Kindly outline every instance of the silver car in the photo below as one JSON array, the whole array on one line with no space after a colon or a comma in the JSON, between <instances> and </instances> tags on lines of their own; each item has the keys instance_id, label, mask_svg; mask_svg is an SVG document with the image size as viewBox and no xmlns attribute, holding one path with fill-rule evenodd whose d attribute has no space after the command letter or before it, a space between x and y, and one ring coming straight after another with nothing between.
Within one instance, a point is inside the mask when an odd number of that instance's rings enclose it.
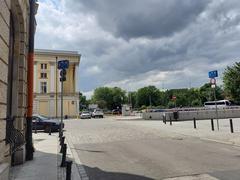
<instances>
[{"instance_id":1,"label":"silver car","mask_svg":"<svg viewBox=\"0 0 240 180\"><path fill-rule=\"evenodd\" d=\"M92 117L95 118L100 117L98 118L103 118L104 116L104 114L102 110L94 110L93 114L92 112Z\"/></svg>"},{"instance_id":2,"label":"silver car","mask_svg":"<svg viewBox=\"0 0 240 180\"><path fill-rule=\"evenodd\" d=\"M80 116L81 119L91 119L91 113L88 111L83 111Z\"/></svg>"}]
</instances>

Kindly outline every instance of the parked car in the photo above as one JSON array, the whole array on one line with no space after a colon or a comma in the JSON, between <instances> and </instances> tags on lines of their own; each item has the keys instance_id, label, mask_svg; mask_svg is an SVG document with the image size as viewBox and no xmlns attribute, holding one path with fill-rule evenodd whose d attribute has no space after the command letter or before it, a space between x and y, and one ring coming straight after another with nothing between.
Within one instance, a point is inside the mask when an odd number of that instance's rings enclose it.
<instances>
[{"instance_id":1,"label":"parked car","mask_svg":"<svg viewBox=\"0 0 240 180\"><path fill-rule=\"evenodd\" d=\"M49 132L51 127L51 131L54 132L55 130L55 132L60 130L61 126L61 124L60 120L56 119L51 119L45 116L40 115L36 114L33 115L32 124L32 129L35 130L44 130L45 132ZM64 122L62 126L64 129Z\"/></svg>"},{"instance_id":2,"label":"parked car","mask_svg":"<svg viewBox=\"0 0 240 180\"><path fill-rule=\"evenodd\" d=\"M88 111L83 111L80 116L81 119L91 119L91 113Z\"/></svg>"},{"instance_id":3,"label":"parked car","mask_svg":"<svg viewBox=\"0 0 240 180\"><path fill-rule=\"evenodd\" d=\"M121 110L119 109L114 109L113 111L112 109L112 114L122 114Z\"/></svg>"},{"instance_id":4,"label":"parked car","mask_svg":"<svg viewBox=\"0 0 240 180\"><path fill-rule=\"evenodd\" d=\"M102 110L96 109L95 109L92 114L92 117L95 118L97 117L102 118L104 117L104 114Z\"/></svg>"}]
</instances>

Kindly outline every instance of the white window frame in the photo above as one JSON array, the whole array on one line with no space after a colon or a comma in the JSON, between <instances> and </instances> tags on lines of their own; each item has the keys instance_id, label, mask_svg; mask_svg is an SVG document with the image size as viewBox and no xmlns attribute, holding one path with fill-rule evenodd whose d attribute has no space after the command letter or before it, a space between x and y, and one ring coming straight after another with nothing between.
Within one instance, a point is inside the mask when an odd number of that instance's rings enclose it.
<instances>
[{"instance_id":1,"label":"white window frame","mask_svg":"<svg viewBox=\"0 0 240 180\"><path fill-rule=\"evenodd\" d=\"M41 83L40 81L40 93L45 94L47 93L47 82L46 81L42 81ZM44 87L45 87L45 88L44 89Z\"/></svg>"},{"instance_id":2,"label":"white window frame","mask_svg":"<svg viewBox=\"0 0 240 180\"><path fill-rule=\"evenodd\" d=\"M42 70L46 70L47 68L47 64L45 63L41 63L41 68Z\"/></svg>"}]
</instances>

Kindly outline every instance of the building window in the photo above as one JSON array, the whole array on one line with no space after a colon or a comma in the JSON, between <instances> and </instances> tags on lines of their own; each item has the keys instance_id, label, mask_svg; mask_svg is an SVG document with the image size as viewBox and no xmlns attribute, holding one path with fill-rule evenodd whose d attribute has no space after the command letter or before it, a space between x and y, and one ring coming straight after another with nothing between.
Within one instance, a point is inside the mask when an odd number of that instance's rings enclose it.
<instances>
[{"instance_id":1,"label":"building window","mask_svg":"<svg viewBox=\"0 0 240 180\"><path fill-rule=\"evenodd\" d=\"M46 79L47 77L47 73L41 73L41 79Z\"/></svg>"},{"instance_id":2,"label":"building window","mask_svg":"<svg viewBox=\"0 0 240 180\"><path fill-rule=\"evenodd\" d=\"M41 69L47 69L47 64L46 63L42 63L41 65Z\"/></svg>"},{"instance_id":3,"label":"building window","mask_svg":"<svg viewBox=\"0 0 240 180\"><path fill-rule=\"evenodd\" d=\"M40 82L41 93L47 93L47 82Z\"/></svg>"}]
</instances>

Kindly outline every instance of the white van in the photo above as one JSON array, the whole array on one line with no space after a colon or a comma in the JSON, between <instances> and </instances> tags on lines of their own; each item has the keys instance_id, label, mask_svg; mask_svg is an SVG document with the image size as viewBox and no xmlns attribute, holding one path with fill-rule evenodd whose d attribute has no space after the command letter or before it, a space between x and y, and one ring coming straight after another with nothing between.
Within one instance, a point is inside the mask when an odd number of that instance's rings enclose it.
<instances>
[{"instance_id":1,"label":"white van","mask_svg":"<svg viewBox=\"0 0 240 180\"><path fill-rule=\"evenodd\" d=\"M216 103L218 108L222 108L227 107L231 105L231 102L228 100L220 100L218 101L214 102L216 101L209 101L204 103L204 107L207 108L211 109L216 107Z\"/></svg>"}]
</instances>

